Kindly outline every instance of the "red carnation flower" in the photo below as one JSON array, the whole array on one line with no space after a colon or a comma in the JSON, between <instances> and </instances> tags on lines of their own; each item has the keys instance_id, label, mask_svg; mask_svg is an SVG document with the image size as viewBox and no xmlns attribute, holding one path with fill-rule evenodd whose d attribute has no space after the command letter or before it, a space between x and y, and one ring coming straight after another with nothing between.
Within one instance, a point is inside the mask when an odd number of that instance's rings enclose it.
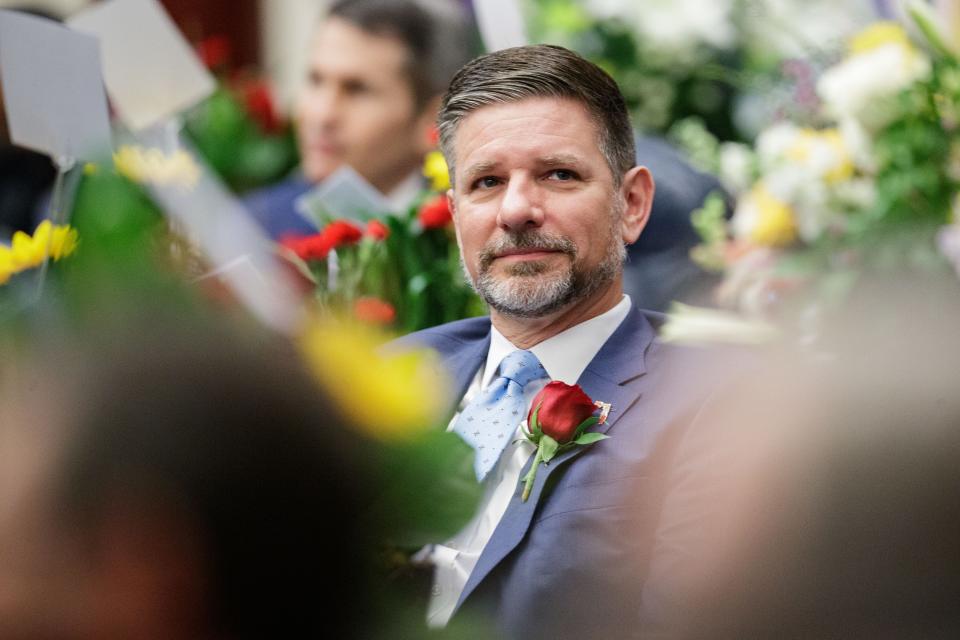
<instances>
[{"instance_id":1,"label":"red carnation flower","mask_svg":"<svg viewBox=\"0 0 960 640\"><path fill-rule=\"evenodd\" d=\"M332 247L325 233L319 233L306 236L290 235L281 238L280 245L292 251L301 259L306 261L326 259Z\"/></svg>"},{"instance_id":2,"label":"red carnation flower","mask_svg":"<svg viewBox=\"0 0 960 640\"><path fill-rule=\"evenodd\" d=\"M323 232L331 250L339 247L354 244L360 241L363 235L363 230L351 222L344 220L337 220L327 225Z\"/></svg>"},{"instance_id":3,"label":"red carnation flower","mask_svg":"<svg viewBox=\"0 0 960 640\"><path fill-rule=\"evenodd\" d=\"M392 323L396 316L395 308L387 302L381 299L374 297L361 297L356 300L353 307L354 315L358 320L372 324L379 325L388 325Z\"/></svg>"},{"instance_id":4,"label":"red carnation flower","mask_svg":"<svg viewBox=\"0 0 960 640\"><path fill-rule=\"evenodd\" d=\"M388 238L390 233L389 227L379 220L372 219L368 223L366 229L366 235L375 239L376 240L384 240Z\"/></svg>"},{"instance_id":5,"label":"red carnation flower","mask_svg":"<svg viewBox=\"0 0 960 640\"><path fill-rule=\"evenodd\" d=\"M244 84L242 88L243 100L247 110L262 132L269 134L277 133L282 130L283 124L276 108L271 90L268 84L262 80L253 80Z\"/></svg>"},{"instance_id":6,"label":"red carnation flower","mask_svg":"<svg viewBox=\"0 0 960 640\"><path fill-rule=\"evenodd\" d=\"M442 228L449 224L452 220L452 215L449 207L448 198L444 195L439 195L425 203L420 209L418 213L418 219L423 229Z\"/></svg>"},{"instance_id":7,"label":"red carnation flower","mask_svg":"<svg viewBox=\"0 0 960 640\"><path fill-rule=\"evenodd\" d=\"M207 68L213 70L217 70L225 66L229 63L232 53L232 47L228 38L223 35L212 35L202 40L196 45L196 49L198 56Z\"/></svg>"}]
</instances>

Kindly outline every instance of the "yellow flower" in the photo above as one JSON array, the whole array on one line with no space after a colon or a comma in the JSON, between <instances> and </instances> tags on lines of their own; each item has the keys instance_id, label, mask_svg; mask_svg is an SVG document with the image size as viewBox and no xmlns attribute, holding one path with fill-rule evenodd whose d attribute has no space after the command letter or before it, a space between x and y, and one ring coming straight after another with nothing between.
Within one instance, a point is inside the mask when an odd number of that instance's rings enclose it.
<instances>
[{"instance_id":1,"label":"yellow flower","mask_svg":"<svg viewBox=\"0 0 960 640\"><path fill-rule=\"evenodd\" d=\"M440 151L431 151L426 157L423 168L423 175L431 180L431 188L435 191L444 192L451 187L448 165L443 155Z\"/></svg>"},{"instance_id":2,"label":"yellow flower","mask_svg":"<svg viewBox=\"0 0 960 640\"><path fill-rule=\"evenodd\" d=\"M13 264L12 253L6 246L0 245L0 285L5 284L16 271Z\"/></svg>"},{"instance_id":3,"label":"yellow flower","mask_svg":"<svg viewBox=\"0 0 960 640\"><path fill-rule=\"evenodd\" d=\"M201 169L190 154L180 148L169 155L156 148L147 149L137 146L125 145L120 147L113 157L114 164L118 172L134 182L162 186L177 186L190 190L198 183L201 176Z\"/></svg>"},{"instance_id":4,"label":"yellow flower","mask_svg":"<svg viewBox=\"0 0 960 640\"><path fill-rule=\"evenodd\" d=\"M818 170L828 184L834 184L851 178L856 171L850 154L838 129L830 128L820 131L808 128L800 129L796 139L786 152L786 157L795 162L812 166Z\"/></svg>"},{"instance_id":5,"label":"yellow flower","mask_svg":"<svg viewBox=\"0 0 960 640\"><path fill-rule=\"evenodd\" d=\"M849 43L849 54L854 55L865 53L889 44L896 44L912 51L913 47L906 32L898 23L891 21L880 21L870 25L852 37Z\"/></svg>"},{"instance_id":6,"label":"yellow flower","mask_svg":"<svg viewBox=\"0 0 960 640\"><path fill-rule=\"evenodd\" d=\"M447 395L445 381L439 374L435 356L430 351L410 351L389 355L379 354L378 349L386 340L387 336L369 326L348 322L322 321L309 327L302 339L301 344L309 366L319 380L348 417L372 437L385 440L410 437L435 426L446 406Z\"/></svg>"},{"instance_id":7,"label":"yellow flower","mask_svg":"<svg viewBox=\"0 0 960 640\"><path fill-rule=\"evenodd\" d=\"M747 195L756 209L756 221L749 238L755 243L762 246L779 247L789 246L796 241L798 230L793 212L789 205L778 199L769 192L761 182Z\"/></svg>"},{"instance_id":8,"label":"yellow flower","mask_svg":"<svg viewBox=\"0 0 960 640\"><path fill-rule=\"evenodd\" d=\"M46 219L37 228L32 236L21 231L15 233L10 247L0 245L0 284L7 282L12 275L41 265L48 255L55 261L72 254L76 248L78 239L76 230L68 226L56 226Z\"/></svg>"}]
</instances>

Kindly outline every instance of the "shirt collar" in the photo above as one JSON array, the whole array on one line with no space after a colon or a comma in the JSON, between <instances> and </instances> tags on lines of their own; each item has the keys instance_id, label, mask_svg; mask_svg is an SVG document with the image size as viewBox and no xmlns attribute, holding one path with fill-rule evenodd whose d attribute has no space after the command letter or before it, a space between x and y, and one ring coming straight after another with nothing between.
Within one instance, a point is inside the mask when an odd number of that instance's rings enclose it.
<instances>
[{"instance_id":1,"label":"shirt collar","mask_svg":"<svg viewBox=\"0 0 960 640\"><path fill-rule=\"evenodd\" d=\"M552 380L557 380L570 384L575 384L586 367L628 314L632 305L629 295L624 295L619 303L604 313L574 326L534 346L529 349L540 361ZM499 367L500 362L511 352L518 349L491 324L491 341L481 380L481 388L485 388L492 380Z\"/></svg>"}]
</instances>

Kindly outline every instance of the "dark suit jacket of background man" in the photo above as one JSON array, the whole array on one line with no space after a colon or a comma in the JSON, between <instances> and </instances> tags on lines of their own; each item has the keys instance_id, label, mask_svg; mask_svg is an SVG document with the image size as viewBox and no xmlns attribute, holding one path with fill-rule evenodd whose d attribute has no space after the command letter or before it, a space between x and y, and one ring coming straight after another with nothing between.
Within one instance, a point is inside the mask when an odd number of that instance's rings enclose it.
<instances>
[{"instance_id":1,"label":"dark suit jacket of background man","mask_svg":"<svg viewBox=\"0 0 960 640\"><path fill-rule=\"evenodd\" d=\"M633 309L587 367L577 382L591 398L613 404L607 424L595 430L605 431L611 438L587 448L573 448L540 470L528 502L522 503L518 488L464 588L457 610L468 607L490 614L506 638L626 638L640 635L641 604L663 500L678 446L687 435L710 394L724 378L721 368L727 361L704 349L663 344L655 335L663 315ZM425 345L437 351L455 383L459 400L485 361L490 343L490 319L485 317L458 321L412 334L399 341L398 347Z\"/></svg>"}]
</instances>

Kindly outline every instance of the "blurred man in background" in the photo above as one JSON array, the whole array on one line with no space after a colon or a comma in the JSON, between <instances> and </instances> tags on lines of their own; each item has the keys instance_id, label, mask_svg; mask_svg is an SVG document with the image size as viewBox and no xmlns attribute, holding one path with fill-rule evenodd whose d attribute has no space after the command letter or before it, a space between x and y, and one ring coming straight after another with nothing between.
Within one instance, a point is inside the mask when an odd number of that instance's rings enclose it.
<instances>
[{"instance_id":1,"label":"blurred man in background","mask_svg":"<svg viewBox=\"0 0 960 640\"><path fill-rule=\"evenodd\" d=\"M349 165L382 194L398 212L408 206L424 184L420 172L425 154L434 147L433 131L440 98L454 72L472 57L470 44L472 37L461 4L453 0L338 0L317 27L310 52L307 78L294 110L301 164L298 173L278 185L253 193L246 202L264 228L275 238L292 233L312 233L316 228L296 211L296 200L343 165Z\"/></svg>"}]
</instances>

